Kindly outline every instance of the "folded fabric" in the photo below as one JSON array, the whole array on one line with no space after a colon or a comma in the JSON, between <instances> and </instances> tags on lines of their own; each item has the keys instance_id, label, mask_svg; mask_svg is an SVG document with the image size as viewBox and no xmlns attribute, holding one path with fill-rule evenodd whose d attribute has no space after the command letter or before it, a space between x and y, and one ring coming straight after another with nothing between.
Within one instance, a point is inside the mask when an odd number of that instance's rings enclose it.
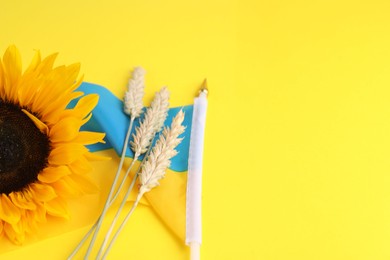
<instances>
[{"instance_id":1,"label":"folded fabric","mask_svg":"<svg viewBox=\"0 0 390 260\"><path fill-rule=\"evenodd\" d=\"M120 155L122 151L123 144L129 122L129 116L123 113L123 102L116 97L107 89L98 85L84 82L78 89L86 94L90 94L95 93L99 95L99 102L93 111L93 116L89 122L82 127L82 130L87 130L106 133L106 144L95 144L88 147L91 151L99 151L112 148ZM173 108L169 110L165 125L169 126L177 113L181 108L185 113L185 118L183 124L186 128L183 141L180 143L176 149L179 153L171 161L170 169L179 172L187 171L188 167L188 158L190 138L190 133L192 121L193 105ZM134 154L129 147L126 152L126 156L133 158ZM135 120L136 128L139 124L139 120ZM134 133L135 126L133 130Z\"/></svg>"},{"instance_id":2,"label":"folded fabric","mask_svg":"<svg viewBox=\"0 0 390 260\"><path fill-rule=\"evenodd\" d=\"M171 164L165 178L161 182L161 186L145 194L145 196L149 203L164 222L178 237L184 241L185 233L185 206L188 160L190 137L193 109L193 105L170 109L165 124L167 126L171 124L173 118L181 108L185 113L185 119L183 123L186 129L182 136L183 140L176 149L179 153L171 160ZM99 102L93 111L93 115L90 121L83 126L83 130L102 132L106 132L106 144L98 144L89 146L90 151L98 151L113 148L119 156L122 152L126 132L129 124L129 117L123 113L123 102L116 97L107 89L99 85L88 83L83 83L78 89L86 94L95 93L100 96ZM133 157L134 155L130 148L127 148L126 157ZM139 126L139 120L135 120L135 126Z\"/></svg>"}]
</instances>

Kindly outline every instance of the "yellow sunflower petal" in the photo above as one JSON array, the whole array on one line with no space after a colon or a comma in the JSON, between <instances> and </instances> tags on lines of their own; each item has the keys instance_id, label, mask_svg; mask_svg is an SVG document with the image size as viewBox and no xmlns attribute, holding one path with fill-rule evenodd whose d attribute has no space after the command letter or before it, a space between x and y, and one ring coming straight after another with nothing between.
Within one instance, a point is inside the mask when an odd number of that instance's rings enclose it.
<instances>
[{"instance_id":1,"label":"yellow sunflower petal","mask_svg":"<svg viewBox=\"0 0 390 260\"><path fill-rule=\"evenodd\" d=\"M70 101L80 97L85 94L84 93L79 91L75 91L68 94L62 94L59 99L55 102L50 103L49 105L42 110L42 114L46 122L54 124L55 123L60 119L62 113L63 113Z\"/></svg>"},{"instance_id":2,"label":"yellow sunflower petal","mask_svg":"<svg viewBox=\"0 0 390 260\"><path fill-rule=\"evenodd\" d=\"M64 112L62 116L63 117L72 116L76 116L80 118L80 119L84 119L86 116L90 114L90 113L97 104L100 97L96 94L90 94L81 98L73 109L69 109Z\"/></svg>"},{"instance_id":3,"label":"yellow sunflower petal","mask_svg":"<svg viewBox=\"0 0 390 260\"><path fill-rule=\"evenodd\" d=\"M24 210L22 211L21 212L21 216L20 220L16 223L12 224L11 225L14 231L18 234L23 234L26 230L25 231L26 225L26 223L24 221L23 216L25 212Z\"/></svg>"},{"instance_id":4,"label":"yellow sunflower petal","mask_svg":"<svg viewBox=\"0 0 390 260\"><path fill-rule=\"evenodd\" d=\"M49 131L48 126L42 122L42 121L32 114L26 110L24 109L22 109L22 113L23 112L32 120L35 125L40 131L46 135L48 135Z\"/></svg>"},{"instance_id":5,"label":"yellow sunflower petal","mask_svg":"<svg viewBox=\"0 0 390 260\"><path fill-rule=\"evenodd\" d=\"M71 172L69 168L67 166L61 165L62 166L54 167L50 166L44 169L38 176L38 180L44 183L52 183L57 181L63 177L71 174Z\"/></svg>"},{"instance_id":6,"label":"yellow sunflower petal","mask_svg":"<svg viewBox=\"0 0 390 260\"><path fill-rule=\"evenodd\" d=\"M57 198L50 201L45 202L45 208L47 209L47 213L52 216L66 218L64 219L69 219L69 214L67 208L67 206L65 200L64 200L59 197L57 197Z\"/></svg>"},{"instance_id":7,"label":"yellow sunflower petal","mask_svg":"<svg viewBox=\"0 0 390 260\"><path fill-rule=\"evenodd\" d=\"M98 103L99 97L97 94L90 94L80 99L76 106L76 110L77 109L79 114L84 118L93 110Z\"/></svg>"},{"instance_id":8,"label":"yellow sunflower petal","mask_svg":"<svg viewBox=\"0 0 390 260\"><path fill-rule=\"evenodd\" d=\"M26 107L31 107L31 103L40 92L43 87L44 77L41 76L38 72L34 71L35 72L28 73L23 75L19 84L18 93L17 92L18 95L19 103ZM30 86L35 86L33 87Z\"/></svg>"},{"instance_id":9,"label":"yellow sunflower petal","mask_svg":"<svg viewBox=\"0 0 390 260\"><path fill-rule=\"evenodd\" d=\"M48 105L46 106L42 112L45 116L49 122L57 122L60 116L64 111L70 101L82 96L84 93L79 91L75 91L81 84L83 81L83 76L81 76L78 80L73 83L69 88L63 90L63 92L57 97L59 98L54 101L53 101ZM68 109L67 112L65 116L68 115ZM74 94L77 93L76 95Z\"/></svg>"},{"instance_id":10,"label":"yellow sunflower petal","mask_svg":"<svg viewBox=\"0 0 390 260\"><path fill-rule=\"evenodd\" d=\"M3 57L4 82L4 86L5 92L7 99L11 101L16 102L17 84L20 78L22 71L22 63L20 54L15 45L10 45L6 51Z\"/></svg>"},{"instance_id":11,"label":"yellow sunflower petal","mask_svg":"<svg viewBox=\"0 0 390 260\"><path fill-rule=\"evenodd\" d=\"M25 216L24 214L23 219L26 224L26 232L32 234L36 233L39 229L38 222L39 224L36 212L31 210L27 210L25 213Z\"/></svg>"},{"instance_id":12,"label":"yellow sunflower petal","mask_svg":"<svg viewBox=\"0 0 390 260\"><path fill-rule=\"evenodd\" d=\"M76 160L82 155L88 151L84 146L79 144L70 143L68 144L62 144L52 150L49 156L49 164L56 165L66 165L71 163Z\"/></svg>"},{"instance_id":13,"label":"yellow sunflower petal","mask_svg":"<svg viewBox=\"0 0 390 260\"><path fill-rule=\"evenodd\" d=\"M81 190L85 193L91 194L93 193L97 193L99 190L98 186L92 181L92 179L87 176L73 174L69 176L75 183L77 183Z\"/></svg>"},{"instance_id":14,"label":"yellow sunflower petal","mask_svg":"<svg viewBox=\"0 0 390 260\"><path fill-rule=\"evenodd\" d=\"M54 142L64 142L72 140L76 138L79 132L79 130L83 122L79 119L74 117L68 117L61 120L50 129L50 133L49 136L51 141Z\"/></svg>"},{"instance_id":15,"label":"yellow sunflower petal","mask_svg":"<svg viewBox=\"0 0 390 260\"><path fill-rule=\"evenodd\" d=\"M86 131L80 131L77 136L73 141L74 142L79 143L84 145L88 145L98 143L105 143L104 139L105 135L105 133L101 133Z\"/></svg>"},{"instance_id":16,"label":"yellow sunflower petal","mask_svg":"<svg viewBox=\"0 0 390 260\"><path fill-rule=\"evenodd\" d=\"M23 209L35 210L36 209L36 205L34 201L30 198L26 196L25 195L23 192L13 192L9 194L9 197L15 206L20 208Z\"/></svg>"},{"instance_id":17,"label":"yellow sunflower petal","mask_svg":"<svg viewBox=\"0 0 390 260\"><path fill-rule=\"evenodd\" d=\"M3 231L3 225L4 225L2 220L0 220L0 237L2 235Z\"/></svg>"},{"instance_id":18,"label":"yellow sunflower petal","mask_svg":"<svg viewBox=\"0 0 390 260\"><path fill-rule=\"evenodd\" d=\"M80 71L80 67L81 67L80 63L75 63L66 67L66 77L67 78L63 79L63 84L67 86L67 85L71 86L67 89L70 91L74 91L73 90L78 87L74 85L75 80L76 81Z\"/></svg>"},{"instance_id":19,"label":"yellow sunflower petal","mask_svg":"<svg viewBox=\"0 0 390 260\"><path fill-rule=\"evenodd\" d=\"M34 219L39 223L45 223L47 221L46 214L46 210L43 203L37 203L37 208L34 212Z\"/></svg>"},{"instance_id":20,"label":"yellow sunflower petal","mask_svg":"<svg viewBox=\"0 0 390 260\"><path fill-rule=\"evenodd\" d=\"M5 88L3 86L4 81L3 78L4 77L3 68L1 60L0 61L0 98L3 99L5 98Z\"/></svg>"},{"instance_id":21,"label":"yellow sunflower petal","mask_svg":"<svg viewBox=\"0 0 390 260\"><path fill-rule=\"evenodd\" d=\"M18 233L15 231L15 227L13 225L6 223L4 223L4 231L9 240L10 240L14 243L18 245L21 245L25 240L25 236L24 232L22 233Z\"/></svg>"},{"instance_id":22,"label":"yellow sunflower petal","mask_svg":"<svg viewBox=\"0 0 390 260\"><path fill-rule=\"evenodd\" d=\"M21 223L20 227L23 228L18 232L23 232L27 234L31 234L33 231L33 226L31 225L29 217L30 217L29 213L26 211L22 214L21 219Z\"/></svg>"},{"instance_id":23,"label":"yellow sunflower petal","mask_svg":"<svg viewBox=\"0 0 390 260\"><path fill-rule=\"evenodd\" d=\"M1 194L0 197L0 219L1 219L8 223L15 224L20 220L21 214L20 209L16 207L8 197L6 194Z\"/></svg>"},{"instance_id":24,"label":"yellow sunflower petal","mask_svg":"<svg viewBox=\"0 0 390 260\"><path fill-rule=\"evenodd\" d=\"M82 121L82 125L86 124L92 117L92 113L91 113L85 117Z\"/></svg>"},{"instance_id":25,"label":"yellow sunflower petal","mask_svg":"<svg viewBox=\"0 0 390 260\"><path fill-rule=\"evenodd\" d=\"M55 191L52 187L48 185L42 184L36 182L31 184L30 185L30 190L32 191L33 197L36 201L40 202L44 202L52 200L57 197L57 195Z\"/></svg>"},{"instance_id":26,"label":"yellow sunflower petal","mask_svg":"<svg viewBox=\"0 0 390 260\"><path fill-rule=\"evenodd\" d=\"M53 53L42 60L42 61L38 66L36 70L41 74L46 74L51 71L55 61L58 55L58 53Z\"/></svg>"},{"instance_id":27,"label":"yellow sunflower petal","mask_svg":"<svg viewBox=\"0 0 390 260\"><path fill-rule=\"evenodd\" d=\"M111 160L111 157L106 156L102 156L98 155L95 153L88 152L83 155L89 160L92 161L104 161Z\"/></svg>"},{"instance_id":28,"label":"yellow sunflower petal","mask_svg":"<svg viewBox=\"0 0 390 260\"><path fill-rule=\"evenodd\" d=\"M72 173L79 174L85 174L89 172L93 169L91 165L87 159L83 156L82 156L70 164L68 166Z\"/></svg>"},{"instance_id":29,"label":"yellow sunflower petal","mask_svg":"<svg viewBox=\"0 0 390 260\"><path fill-rule=\"evenodd\" d=\"M42 75L38 65L38 69L34 73L25 75L22 79L21 86L21 92L27 92L24 94L18 94L26 103L30 109L30 110L42 115L42 110L57 99L63 94L63 88L58 87L57 85L61 85L62 79L62 74L65 66L58 67L54 70L49 70L46 75ZM29 86L27 81L28 79L32 81L31 83L35 83L34 87Z\"/></svg>"},{"instance_id":30,"label":"yellow sunflower petal","mask_svg":"<svg viewBox=\"0 0 390 260\"><path fill-rule=\"evenodd\" d=\"M59 180L55 182L50 184L56 191L56 192L60 197L65 198L75 198L79 196L83 193L81 189L77 183L72 179L70 174L70 176L66 176Z\"/></svg>"},{"instance_id":31,"label":"yellow sunflower petal","mask_svg":"<svg viewBox=\"0 0 390 260\"><path fill-rule=\"evenodd\" d=\"M84 75L81 75L78 79L78 80L73 83L73 87L71 87L75 90L81 85L84 80Z\"/></svg>"},{"instance_id":32,"label":"yellow sunflower petal","mask_svg":"<svg viewBox=\"0 0 390 260\"><path fill-rule=\"evenodd\" d=\"M37 94L31 104L31 109L40 113L45 107L57 99L63 93L64 89L62 85L63 75L65 72L65 66L60 66L49 72L45 79L43 83L45 87L45 90L40 92L38 96Z\"/></svg>"},{"instance_id":33,"label":"yellow sunflower petal","mask_svg":"<svg viewBox=\"0 0 390 260\"><path fill-rule=\"evenodd\" d=\"M36 50L33 58L29 66L24 73L24 75L28 74L36 70L39 65L41 62L41 55L39 50Z\"/></svg>"},{"instance_id":34,"label":"yellow sunflower petal","mask_svg":"<svg viewBox=\"0 0 390 260\"><path fill-rule=\"evenodd\" d=\"M30 220L33 221L35 221L39 223L43 223L46 222L46 211L43 205L43 202L39 201L37 201L37 197L30 186L29 188L23 190L23 195L28 199L32 201L34 201L35 207L35 209L33 210L27 210L24 212L29 212L29 215L34 215L34 218ZM53 198L58 195L54 194L53 193ZM52 199L51 196L48 196L49 199Z\"/></svg>"},{"instance_id":35,"label":"yellow sunflower petal","mask_svg":"<svg viewBox=\"0 0 390 260\"><path fill-rule=\"evenodd\" d=\"M46 104L51 104L61 98L62 95L66 95L72 92L76 89L75 83L80 69L80 64L76 63L69 66L60 66L55 68L48 73L45 79L45 92L38 96L35 102L38 104L34 104L39 108L44 108Z\"/></svg>"}]
</instances>

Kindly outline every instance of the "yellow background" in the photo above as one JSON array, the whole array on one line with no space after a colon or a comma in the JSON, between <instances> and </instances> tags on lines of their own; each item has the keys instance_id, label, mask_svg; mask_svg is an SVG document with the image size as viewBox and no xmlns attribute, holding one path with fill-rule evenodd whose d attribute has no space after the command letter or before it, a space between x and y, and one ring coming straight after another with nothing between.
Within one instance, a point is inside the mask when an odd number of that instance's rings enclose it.
<instances>
[{"instance_id":1,"label":"yellow background","mask_svg":"<svg viewBox=\"0 0 390 260\"><path fill-rule=\"evenodd\" d=\"M208 78L210 90L205 149L203 188L203 259L311 259L358 259L373 260L390 259L390 2L385 0L345 1L279 1L117 1L74 1L13 0L0 3L0 48L3 52L9 44L17 44L27 64L36 48L44 54L60 51L58 63L81 62L86 81L104 85L121 97L131 68L141 64L147 71L147 100L161 85L168 85L172 93L171 104L177 106L191 103L196 90L204 77ZM138 259L188 259L188 250L166 228L149 208L141 206L136 211L122 237L113 249L111 259L127 258ZM63 259L87 229L83 228L2 255L7 259L30 258Z\"/></svg>"}]
</instances>

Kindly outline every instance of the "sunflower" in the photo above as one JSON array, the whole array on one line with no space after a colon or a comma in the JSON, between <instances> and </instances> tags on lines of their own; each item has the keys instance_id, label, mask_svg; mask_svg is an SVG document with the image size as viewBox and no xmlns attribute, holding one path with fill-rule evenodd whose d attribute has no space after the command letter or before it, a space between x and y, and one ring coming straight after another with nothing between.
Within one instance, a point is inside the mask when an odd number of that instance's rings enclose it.
<instances>
[{"instance_id":1,"label":"sunflower","mask_svg":"<svg viewBox=\"0 0 390 260\"><path fill-rule=\"evenodd\" d=\"M37 232L39 226L46 221L48 216L64 218L69 218L69 213L67 209L66 199L88 193L96 189L88 175L91 169L89 161L96 158L88 150L85 145L102 142L105 134L92 132L80 131L80 127L90 119L92 110L99 100L97 95L86 95L76 90L82 81L82 77L78 78L80 64L75 64L64 66L53 67L57 54L52 54L41 60L40 52L36 51L32 61L28 68L22 73L21 58L20 54L15 46L9 46L0 62L0 237L6 237L15 244L21 244L28 235ZM73 108L68 108L71 101L75 99L79 100Z\"/></svg>"}]
</instances>

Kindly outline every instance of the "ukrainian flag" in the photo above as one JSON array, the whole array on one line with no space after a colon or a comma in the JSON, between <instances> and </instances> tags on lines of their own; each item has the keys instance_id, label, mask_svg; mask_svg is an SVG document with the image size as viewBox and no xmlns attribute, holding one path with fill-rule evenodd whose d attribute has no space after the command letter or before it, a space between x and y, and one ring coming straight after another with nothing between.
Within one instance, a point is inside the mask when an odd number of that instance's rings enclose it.
<instances>
[{"instance_id":1,"label":"ukrainian flag","mask_svg":"<svg viewBox=\"0 0 390 260\"><path fill-rule=\"evenodd\" d=\"M193 106L189 105L170 109L165 123L166 127L170 125L174 116L182 109L185 113L185 119L183 124L186 128L185 132L182 134L183 140L176 148L178 154L171 159L171 164L165 177L160 186L145 194L146 199L145 203L149 204L167 226L178 237L183 241L185 240L185 224L186 218L185 214L187 175L191 125L192 121ZM89 146L89 150L94 152L114 150L118 156L111 153L113 158L111 164L115 170L119 162L119 155L121 154L129 121L129 117L123 112L123 102L116 97L107 89L99 85L88 83L83 83L78 89L86 94L97 93L100 97L99 104L95 107L91 120L81 130L100 132L106 133L105 144L100 143ZM130 148L127 148L126 157L133 158L134 154ZM104 181L102 190L107 190L110 186L111 182ZM133 131L140 124L137 118ZM140 160L144 159L141 156ZM114 172L109 171L110 174Z\"/></svg>"}]
</instances>

